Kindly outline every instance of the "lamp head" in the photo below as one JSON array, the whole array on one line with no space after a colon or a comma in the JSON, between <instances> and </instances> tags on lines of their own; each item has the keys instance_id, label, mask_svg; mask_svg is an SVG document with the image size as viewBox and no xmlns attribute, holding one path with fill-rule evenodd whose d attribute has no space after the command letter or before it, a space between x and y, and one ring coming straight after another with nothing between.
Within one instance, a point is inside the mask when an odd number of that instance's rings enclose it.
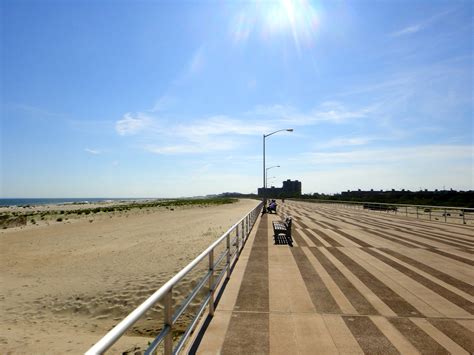
<instances>
[{"instance_id":1,"label":"lamp head","mask_svg":"<svg viewBox=\"0 0 474 355\"><path fill-rule=\"evenodd\" d=\"M293 131L292 127L291 129L287 129L285 130L289 132L293 132Z\"/></svg>"}]
</instances>

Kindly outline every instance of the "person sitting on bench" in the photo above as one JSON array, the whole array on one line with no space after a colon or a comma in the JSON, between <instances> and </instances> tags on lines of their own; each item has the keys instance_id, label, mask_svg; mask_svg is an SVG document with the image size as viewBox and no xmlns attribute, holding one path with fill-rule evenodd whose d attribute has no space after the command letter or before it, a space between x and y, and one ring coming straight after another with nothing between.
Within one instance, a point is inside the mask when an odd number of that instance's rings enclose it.
<instances>
[{"instance_id":1,"label":"person sitting on bench","mask_svg":"<svg viewBox=\"0 0 474 355\"><path fill-rule=\"evenodd\" d=\"M275 201L276 200L271 200L271 201L268 207L267 206L267 211L268 213L272 213L272 212L276 213L276 209L277 205Z\"/></svg>"}]
</instances>

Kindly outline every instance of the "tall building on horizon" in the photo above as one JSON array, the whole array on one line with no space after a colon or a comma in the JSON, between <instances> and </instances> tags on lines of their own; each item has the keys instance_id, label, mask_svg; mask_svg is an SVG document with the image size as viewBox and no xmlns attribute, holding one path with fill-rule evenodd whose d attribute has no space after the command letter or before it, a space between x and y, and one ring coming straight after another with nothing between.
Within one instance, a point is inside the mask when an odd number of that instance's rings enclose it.
<instances>
[{"instance_id":1,"label":"tall building on horizon","mask_svg":"<svg viewBox=\"0 0 474 355\"><path fill-rule=\"evenodd\" d=\"M285 182L284 180L282 188L273 186L269 188L258 188L258 197L277 198L300 197L302 193L302 184L300 181L287 179Z\"/></svg>"}]
</instances>

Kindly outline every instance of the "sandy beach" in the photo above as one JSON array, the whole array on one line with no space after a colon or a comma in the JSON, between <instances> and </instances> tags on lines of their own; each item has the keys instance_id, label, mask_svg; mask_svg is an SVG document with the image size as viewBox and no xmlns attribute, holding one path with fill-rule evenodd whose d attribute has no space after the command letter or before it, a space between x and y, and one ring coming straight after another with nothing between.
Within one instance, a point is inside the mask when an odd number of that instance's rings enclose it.
<instances>
[{"instance_id":1,"label":"sandy beach","mask_svg":"<svg viewBox=\"0 0 474 355\"><path fill-rule=\"evenodd\" d=\"M104 213L59 222L54 221L0 230L0 266L2 270L2 287L0 291L1 315L0 353L82 353L103 336L114 325L193 259L226 230L257 204L255 200L240 200L236 203L214 206L184 206L171 209L160 207L148 209L134 209L117 213ZM112 352L134 350L136 344L145 343L149 340L141 338L157 329L156 317L160 313L158 309L147 314L147 320L134 328L131 335L126 337ZM191 281L186 281L176 293L177 298L190 287Z\"/></svg>"}]
</instances>

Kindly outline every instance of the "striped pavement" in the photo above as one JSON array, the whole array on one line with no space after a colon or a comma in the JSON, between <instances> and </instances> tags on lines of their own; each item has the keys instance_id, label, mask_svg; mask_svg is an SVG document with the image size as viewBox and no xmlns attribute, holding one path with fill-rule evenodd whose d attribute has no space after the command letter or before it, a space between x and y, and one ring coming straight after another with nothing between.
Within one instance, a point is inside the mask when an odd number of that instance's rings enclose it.
<instances>
[{"instance_id":1,"label":"striped pavement","mask_svg":"<svg viewBox=\"0 0 474 355\"><path fill-rule=\"evenodd\" d=\"M287 201L279 206L279 215L264 215L248 241L216 309L215 315L205 332L197 350L200 354L380 354L450 354L474 354L474 258L474 227L425 221L379 213L304 202ZM293 245L274 245L271 221L283 219L287 214L293 217Z\"/></svg>"}]
</instances>

